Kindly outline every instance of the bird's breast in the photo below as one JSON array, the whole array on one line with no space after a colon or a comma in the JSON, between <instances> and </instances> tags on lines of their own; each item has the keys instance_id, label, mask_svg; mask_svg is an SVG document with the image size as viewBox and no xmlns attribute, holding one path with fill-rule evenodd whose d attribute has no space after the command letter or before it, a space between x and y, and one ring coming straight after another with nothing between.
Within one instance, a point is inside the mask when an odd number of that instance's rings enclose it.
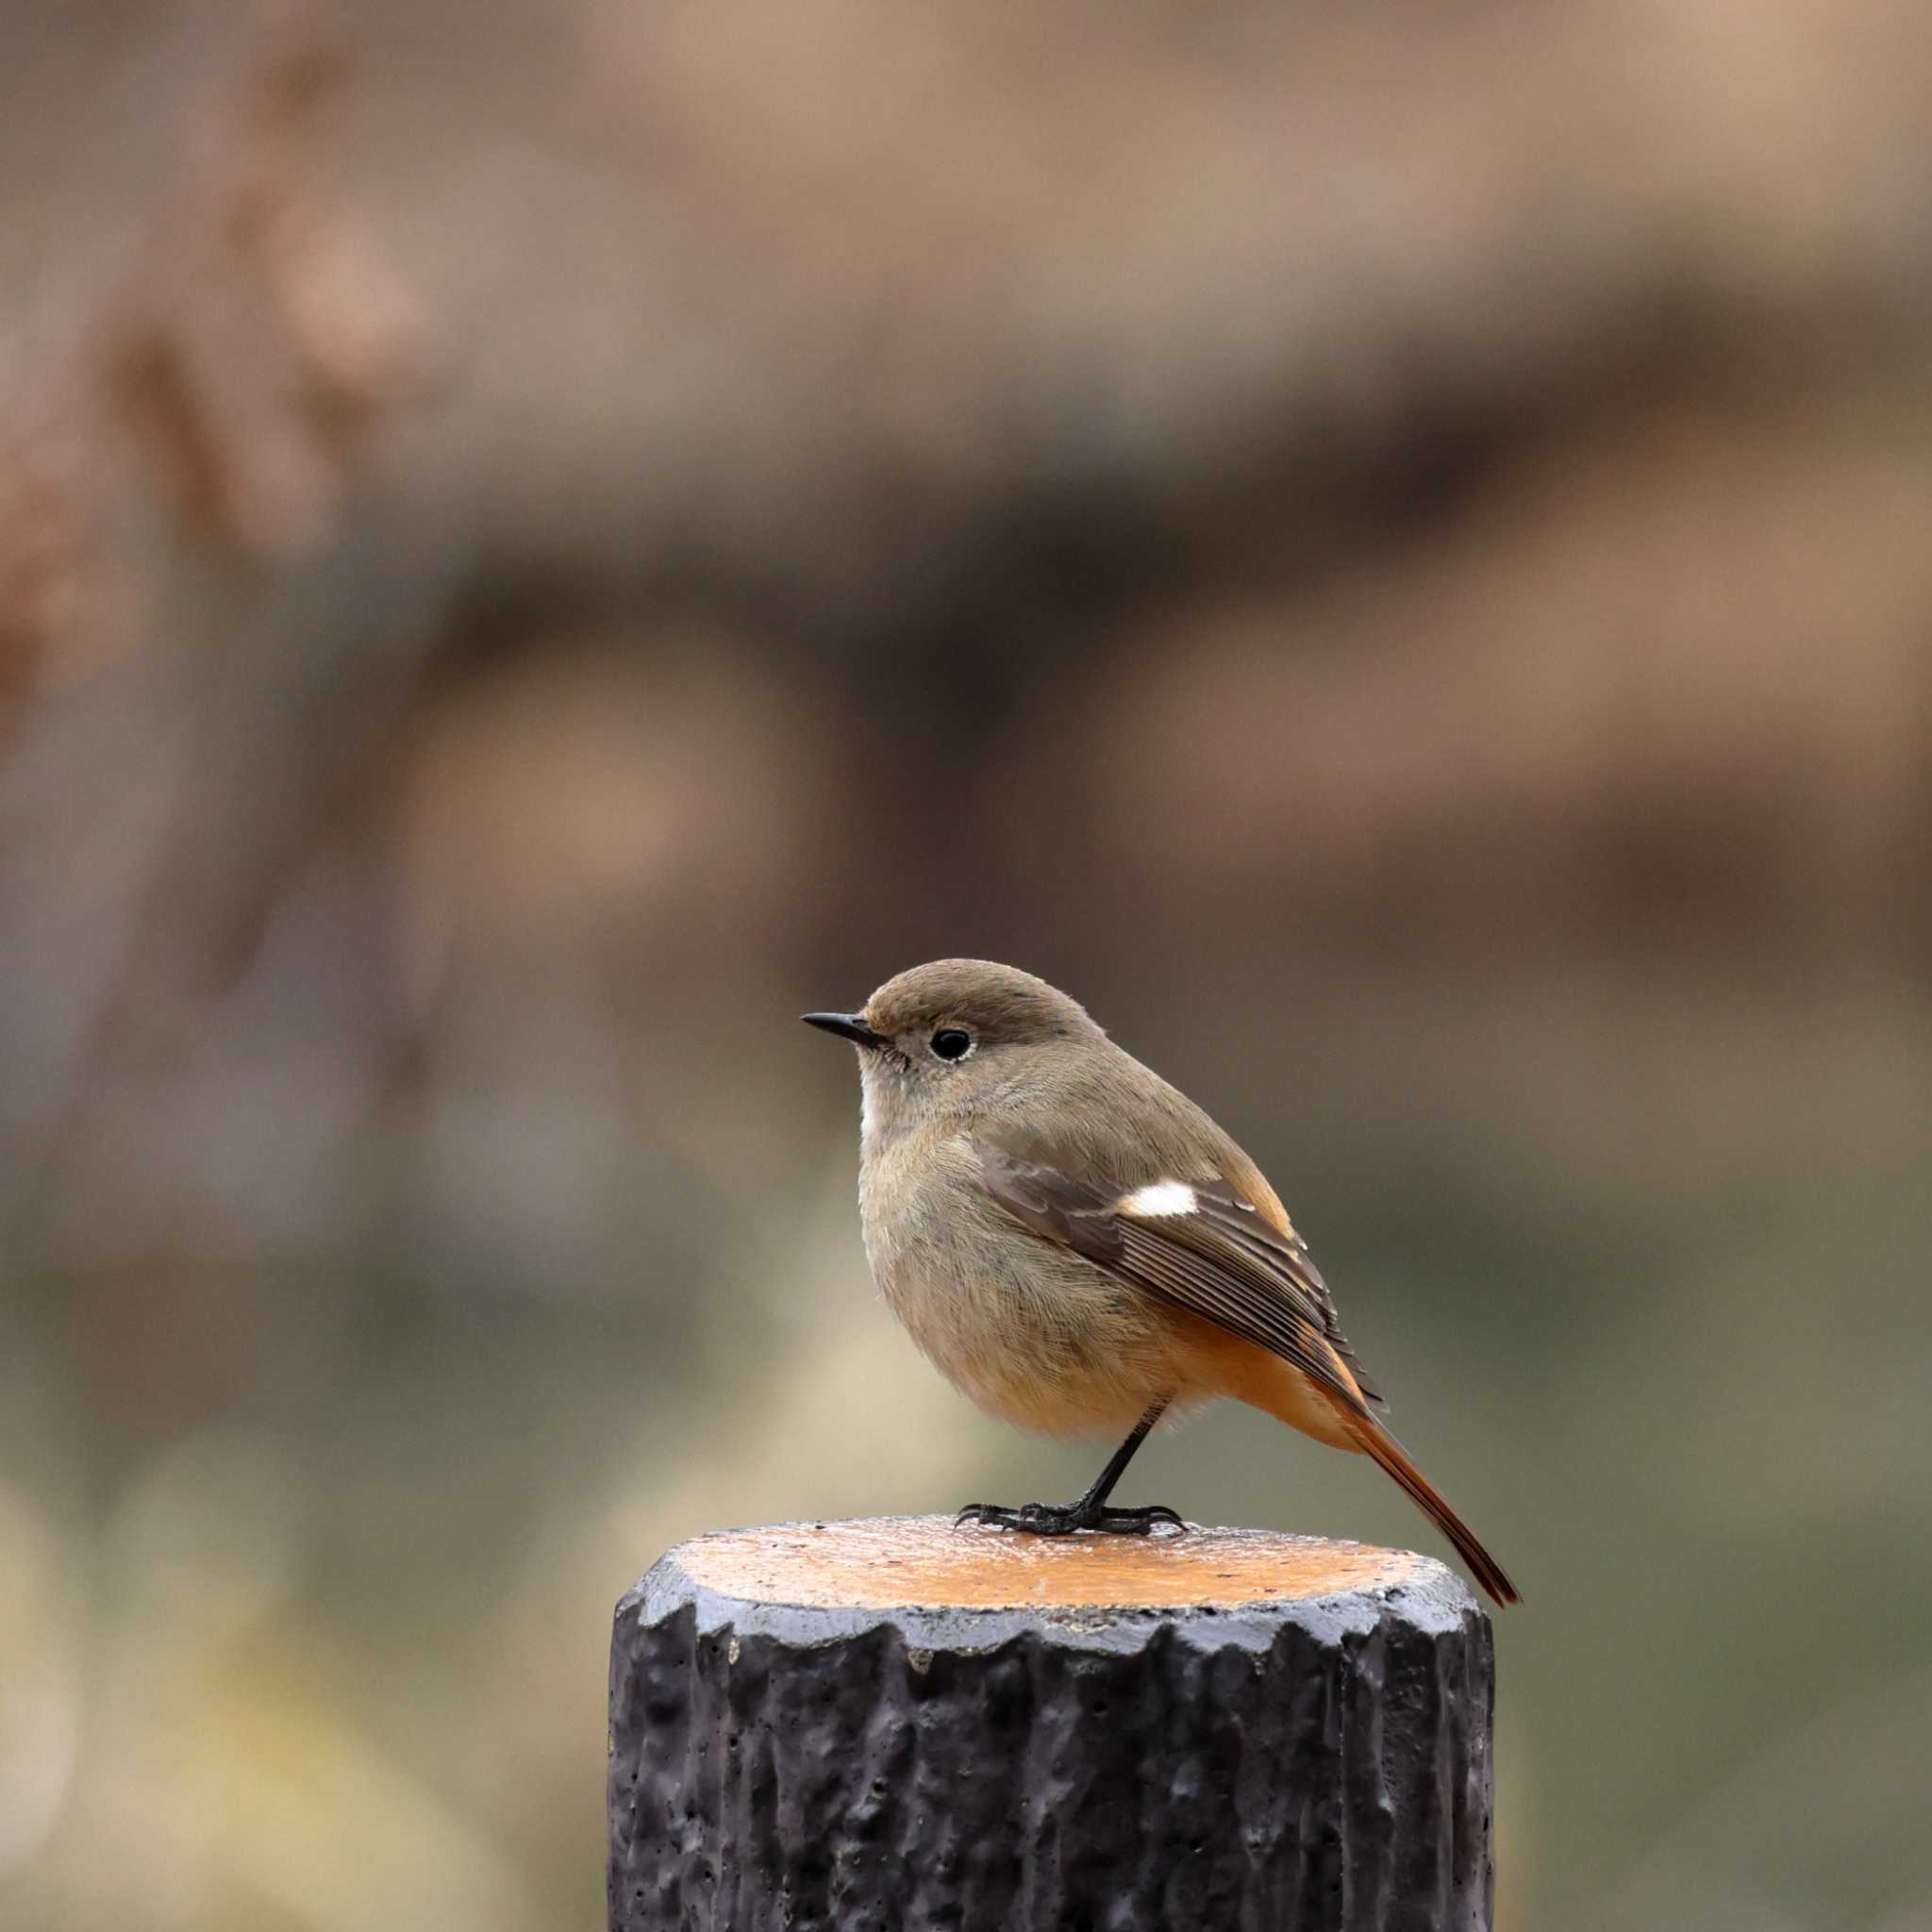
<instances>
[{"instance_id":1,"label":"bird's breast","mask_svg":"<svg viewBox=\"0 0 1932 1932\"><path fill-rule=\"evenodd\" d=\"M981 1407L1023 1426L1053 1434L1127 1428L1170 1384L1170 1326L1146 1299L1072 1253L1037 1238L1002 1212L969 1174L941 1160L902 1165L888 1158L868 1160L861 1185L861 1218L868 1257L880 1291L920 1349L946 1378Z\"/></svg>"}]
</instances>

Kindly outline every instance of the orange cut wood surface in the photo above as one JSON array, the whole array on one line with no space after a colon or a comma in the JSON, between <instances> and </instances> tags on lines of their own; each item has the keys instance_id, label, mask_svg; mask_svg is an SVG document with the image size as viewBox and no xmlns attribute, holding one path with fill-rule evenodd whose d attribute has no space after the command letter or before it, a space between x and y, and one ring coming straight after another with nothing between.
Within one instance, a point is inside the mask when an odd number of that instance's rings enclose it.
<instances>
[{"instance_id":1,"label":"orange cut wood surface","mask_svg":"<svg viewBox=\"0 0 1932 1932\"><path fill-rule=\"evenodd\" d=\"M1194 1527L1137 1537L1087 1534L1053 1540L935 1516L790 1524L707 1534L676 1547L671 1557L692 1581L720 1594L749 1602L810 1607L1078 1609L1208 1607L1225 1608L1398 1585L1411 1578L1423 1561L1411 1552L1257 1530Z\"/></svg>"}]
</instances>

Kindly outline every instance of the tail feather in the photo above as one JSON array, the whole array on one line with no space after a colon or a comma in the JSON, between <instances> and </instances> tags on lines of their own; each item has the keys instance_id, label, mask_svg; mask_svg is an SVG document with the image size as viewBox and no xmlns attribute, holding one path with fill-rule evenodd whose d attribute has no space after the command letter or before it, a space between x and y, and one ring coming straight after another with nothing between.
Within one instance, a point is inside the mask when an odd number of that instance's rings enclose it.
<instances>
[{"instance_id":1,"label":"tail feather","mask_svg":"<svg viewBox=\"0 0 1932 1932\"><path fill-rule=\"evenodd\" d=\"M1500 1606L1520 1603L1521 1597L1505 1572L1390 1433L1368 1416L1348 1418L1350 1430L1362 1450L1395 1480L1453 1545L1486 1591Z\"/></svg>"}]
</instances>

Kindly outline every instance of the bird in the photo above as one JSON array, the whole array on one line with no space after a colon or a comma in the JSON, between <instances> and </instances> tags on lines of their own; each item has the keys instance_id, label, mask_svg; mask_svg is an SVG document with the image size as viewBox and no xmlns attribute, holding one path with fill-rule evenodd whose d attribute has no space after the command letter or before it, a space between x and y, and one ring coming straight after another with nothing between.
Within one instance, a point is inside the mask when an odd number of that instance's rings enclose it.
<instances>
[{"instance_id":1,"label":"bird","mask_svg":"<svg viewBox=\"0 0 1932 1932\"><path fill-rule=\"evenodd\" d=\"M988 1412L1033 1431L1058 1435L1127 1434L1087 1491L1068 1506L968 1504L958 1520L1053 1538L1083 1532L1140 1534L1184 1520L1166 1506L1123 1508L1108 1501L1134 1455L1165 1414L1221 1397L1239 1399L1329 1446L1372 1457L1437 1526L1498 1606L1521 1601L1508 1576L1384 1424L1387 1404L1341 1331L1333 1296L1278 1196L1255 1162L1204 1110L1115 1042L1077 1001L1033 974L991 961L952 958L917 966L886 980L857 1011L808 1011L801 1019L856 1047L861 1078L860 1220L868 1260L883 1297L940 1374Z\"/></svg>"}]
</instances>

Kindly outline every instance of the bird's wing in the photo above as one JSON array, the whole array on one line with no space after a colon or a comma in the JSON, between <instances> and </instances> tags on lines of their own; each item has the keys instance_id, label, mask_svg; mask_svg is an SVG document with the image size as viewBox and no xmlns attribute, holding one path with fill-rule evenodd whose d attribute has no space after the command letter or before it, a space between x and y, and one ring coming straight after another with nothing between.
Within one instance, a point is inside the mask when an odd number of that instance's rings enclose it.
<instances>
[{"instance_id":1,"label":"bird's wing","mask_svg":"<svg viewBox=\"0 0 1932 1932\"><path fill-rule=\"evenodd\" d=\"M1024 1150L977 1135L972 1142L984 1184L994 1202L1034 1233L1071 1249L1108 1271L1274 1354L1302 1370L1350 1408L1387 1406L1368 1381L1338 1326L1333 1300L1298 1234L1273 1226L1247 1196L1224 1177L1159 1179L1131 1188L1084 1171L1076 1161L1030 1145Z\"/></svg>"}]
</instances>

